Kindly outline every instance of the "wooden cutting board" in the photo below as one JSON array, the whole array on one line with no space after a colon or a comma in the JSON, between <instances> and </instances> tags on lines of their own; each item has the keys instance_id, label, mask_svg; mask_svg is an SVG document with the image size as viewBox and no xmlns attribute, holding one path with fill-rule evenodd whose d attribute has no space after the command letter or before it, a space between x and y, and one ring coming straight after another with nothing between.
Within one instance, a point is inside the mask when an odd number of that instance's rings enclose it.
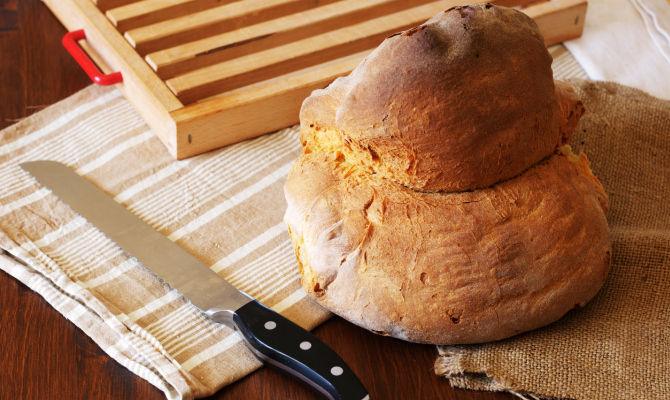
<instances>
[{"instance_id":1,"label":"wooden cutting board","mask_svg":"<svg viewBox=\"0 0 670 400\"><path fill-rule=\"evenodd\" d=\"M176 158L181 159L295 124L302 101L312 90L324 87L335 78L347 74L373 49L390 34L418 25L440 11L468 2L461 0L243 0L43 0L70 31L83 29L86 37L78 43L104 72L120 71L123 80L117 86ZM492 3L519 8L535 20L549 45L580 36L583 28L587 0L499 0Z\"/></svg>"}]
</instances>

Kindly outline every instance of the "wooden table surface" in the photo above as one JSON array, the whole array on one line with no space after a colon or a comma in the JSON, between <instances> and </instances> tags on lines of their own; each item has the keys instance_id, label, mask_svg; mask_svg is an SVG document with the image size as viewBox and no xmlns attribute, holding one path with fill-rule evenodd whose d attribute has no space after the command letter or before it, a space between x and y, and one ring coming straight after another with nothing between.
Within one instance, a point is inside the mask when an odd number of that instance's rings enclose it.
<instances>
[{"instance_id":1,"label":"wooden table surface","mask_svg":"<svg viewBox=\"0 0 670 400\"><path fill-rule=\"evenodd\" d=\"M39 296L4 272L0 272L0 399L119 399L124 398L163 399L163 394L147 382L131 373L100 350L96 344L71 323L54 310ZM24 117L64 98L89 85L90 81L59 43L66 30L39 0L0 0L0 129L9 126ZM337 318L333 318L315 330L315 334L339 353L358 375L369 390L373 399L452 399L473 400L514 399L513 395L452 389L446 380L433 374L433 363L437 354L435 346L414 344L375 335ZM296 381L270 368L264 368L221 390L210 398L217 399L320 399L315 393Z\"/></svg>"}]
</instances>

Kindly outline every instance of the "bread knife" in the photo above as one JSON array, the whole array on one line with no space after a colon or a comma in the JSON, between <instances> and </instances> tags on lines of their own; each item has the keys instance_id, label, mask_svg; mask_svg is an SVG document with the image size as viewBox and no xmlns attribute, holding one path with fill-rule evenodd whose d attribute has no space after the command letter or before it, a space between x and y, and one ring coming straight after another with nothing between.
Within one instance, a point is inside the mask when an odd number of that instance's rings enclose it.
<instances>
[{"instance_id":1,"label":"bread knife","mask_svg":"<svg viewBox=\"0 0 670 400\"><path fill-rule=\"evenodd\" d=\"M67 166L53 161L31 161L19 165L123 249L171 287L177 290L214 322L226 324L240 333L249 349L262 361L272 365L305 382L329 399L336 400L370 400L367 391L355 374L335 352L313 335L236 288L192 255L154 229Z\"/></svg>"}]
</instances>

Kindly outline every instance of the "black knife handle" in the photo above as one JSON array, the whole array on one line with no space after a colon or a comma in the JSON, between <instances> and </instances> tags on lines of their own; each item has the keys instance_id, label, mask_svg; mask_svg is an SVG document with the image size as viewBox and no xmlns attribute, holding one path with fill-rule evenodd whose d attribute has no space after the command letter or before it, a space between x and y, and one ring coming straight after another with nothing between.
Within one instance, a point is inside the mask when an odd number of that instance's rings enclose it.
<instances>
[{"instance_id":1,"label":"black knife handle","mask_svg":"<svg viewBox=\"0 0 670 400\"><path fill-rule=\"evenodd\" d=\"M239 308L233 315L233 322L239 330L256 356L269 363L306 382L330 399L335 400L369 400L368 392L353 372L334 351L309 332L254 300Z\"/></svg>"}]
</instances>

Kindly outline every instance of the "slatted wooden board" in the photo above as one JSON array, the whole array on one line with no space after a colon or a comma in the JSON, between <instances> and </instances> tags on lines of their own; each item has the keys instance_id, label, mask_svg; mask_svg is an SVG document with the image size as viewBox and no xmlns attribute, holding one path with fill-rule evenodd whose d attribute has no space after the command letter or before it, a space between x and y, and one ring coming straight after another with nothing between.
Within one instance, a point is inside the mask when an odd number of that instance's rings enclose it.
<instances>
[{"instance_id":1,"label":"slatted wooden board","mask_svg":"<svg viewBox=\"0 0 670 400\"><path fill-rule=\"evenodd\" d=\"M435 0L43 0L70 31L84 28L87 39L79 43L105 72L120 71L124 81L117 85L175 157L180 159L295 124L302 101L314 89L323 87L337 77L348 73L388 35L419 24L439 12L468 1ZM499 0L492 3L518 7L536 20L548 45L579 36L582 30L587 4L586 0Z\"/></svg>"}]
</instances>

